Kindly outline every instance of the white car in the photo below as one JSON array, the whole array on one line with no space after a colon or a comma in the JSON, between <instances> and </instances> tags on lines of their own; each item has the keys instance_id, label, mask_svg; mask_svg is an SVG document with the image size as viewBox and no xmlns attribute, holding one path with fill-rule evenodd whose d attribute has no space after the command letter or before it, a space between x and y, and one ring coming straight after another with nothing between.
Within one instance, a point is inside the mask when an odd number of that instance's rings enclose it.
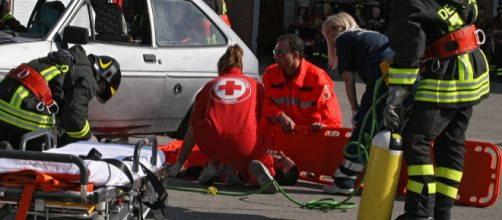
<instances>
[{"instance_id":1,"label":"white car","mask_svg":"<svg viewBox=\"0 0 502 220\"><path fill-rule=\"evenodd\" d=\"M93 133L98 137L123 136L134 134L167 134L173 137L183 137L196 94L207 81L217 76L217 61L229 45L238 44L244 49L244 65L243 72L259 79L258 61L256 57L235 33L201 0L143 0L129 1L121 7L112 3L92 5L90 0L38 1L11 0L14 16L24 7L33 10L25 25L28 29L28 33L16 33L8 30L0 31L0 77L4 76L8 71L23 62L27 62L35 58L46 56L49 52L72 46L73 42L82 44L88 53L111 56L119 61L122 73L122 82L116 95L104 105L94 100L90 103L90 121Z\"/></svg>"}]
</instances>

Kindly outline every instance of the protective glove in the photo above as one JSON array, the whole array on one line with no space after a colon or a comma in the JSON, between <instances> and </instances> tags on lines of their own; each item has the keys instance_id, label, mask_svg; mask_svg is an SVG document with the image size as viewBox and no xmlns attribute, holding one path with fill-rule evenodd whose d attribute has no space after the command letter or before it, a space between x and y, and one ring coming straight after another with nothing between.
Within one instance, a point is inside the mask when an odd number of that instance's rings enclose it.
<instances>
[{"instance_id":1,"label":"protective glove","mask_svg":"<svg viewBox=\"0 0 502 220\"><path fill-rule=\"evenodd\" d=\"M276 120L279 125L285 133L290 133L294 130L295 126L295 124L293 120L288 116L284 113L283 113L279 115Z\"/></svg>"},{"instance_id":2,"label":"protective glove","mask_svg":"<svg viewBox=\"0 0 502 220\"><path fill-rule=\"evenodd\" d=\"M73 64L74 62L74 58L72 54L67 50L60 50L58 51L50 52L47 57L50 61L60 64L68 65L69 66Z\"/></svg>"},{"instance_id":3,"label":"protective glove","mask_svg":"<svg viewBox=\"0 0 502 220\"><path fill-rule=\"evenodd\" d=\"M387 105L384 110L384 125L388 131L399 131L401 117L402 103L405 100L409 93L408 89L402 86L389 86L389 95L387 98Z\"/></svg>"},{"instance_id":4,"label":"protective glove","mask_svg":"<svg viewBox=\"0 0 502 220\"><path fill-rule=\"evenodd\" d=\"M167 174L171 177L176 177L180 172L183 166L183 164L177 161L170 169L169 173Z\"/></svg>"},{"instance_id":5,"label":"protective glove","mask_svg":"<svg viewBox=\"0 0 502 220\"><path fill-rule=\"evenodd\" d=\"M320 122L316 122L312 124L311 127L313 133L317 133L318 132L323 128L324 128L324 124Z\"/></svg>"}]
</instances>

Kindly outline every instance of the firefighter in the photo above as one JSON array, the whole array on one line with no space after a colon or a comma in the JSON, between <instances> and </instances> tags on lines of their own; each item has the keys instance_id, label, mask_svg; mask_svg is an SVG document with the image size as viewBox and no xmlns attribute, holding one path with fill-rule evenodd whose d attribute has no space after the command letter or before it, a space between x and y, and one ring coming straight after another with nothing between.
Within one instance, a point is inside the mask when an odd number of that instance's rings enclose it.
<instances>
[{"instance_id":1,"label":"firefighter","mask_svg":"<svg viewBox=\"0 0 502 220\"><path fill-rule=\"evenodd\" d=\"M304 48L304 44L302 39L296 35L292 34L285 34L278 37L275 49L273 50L276 63L267 67L263 76L263 82L265 90L264 107L264 116L267 118L265 127L269 127L273 124L279 125L285 133L291 133L295 128L296 124L303 125L310 125L313 132L317 132L322 128L327 126L334 127L341 127L342 116L336 95L334 91L334 85L325 71L307 61L303 56Z\"/></svg>"},{"instance_id":2,"label":"firefighter","mask_svg":"<svg viewBox=\"0 0 502 220\"><path fill-rule=\"evenodd\" d=\"M28 30L24 26L20 24L20 23L12 14L9 9L9 1L7 0L0 0L0 30L3 30L8 29L17 32L25 32Z\"/></svg>"},{"instance_id":3,"label":"firefighter","mask_svg":"<svg viewBox=\"0 0 502 220\"><path fill-rule=\"evenodd\" d=\"M497 16L492 19L491 24L491 36L493 37L494 45L494 53L491 60L491 64L490 66L493 77L493 78L497 80L495 81L502 82L502 4L500 4L497 8Z\"/></svg>"},{"instance_id":4,"label":"firefighter","mask_svg":"<svg viewBox=\"0 0 502 220\"><path fill-rule=\"evenodd\" d=\"M231 27L231 24L228 16L227 13L228 12L227 7L225 0L204 0L204 1L215 13L219 15L222 20L230 27Z\"/></svg>"},{"instance_id":5,"label":"firefighter","mask_svg":"<svg viewBox=\"0 0 502 220\"><path fill-rule=\"evenodd\" d=\"M479 44L479 37L474 24L477 12L476 0L410 0L408 1L393 1L389 31L390 47L396 52L389 70L389 94L384 112L384 124L389 131L398 131L401 123L400 111L402 102L409 93L411 85L415 83L419 69L423 68L410 115L402 133L405 159L407 163L408 178L405 205L405 213L396 219L450 219L450 212L456 198L459 184L463 173L465 147L464 143L466 130L473 111L473 107L489 96L489 72L487 62ZM433 139L435 167L432 162L430 152Z\"/></svg>"},{"instance_id":6,"label":"firefighter","mask_svg":"<svg viewBox=\"0 0 502 220\"><path fill-rule=\"evenodd\" d=\"M87 56L85 50L78 44L69 49L50 53L45 57L35 59L12 70L0 83L0 139L9 141L14 147L19 146L19 141L23 134L39 129L56 129L58 134L58 145L62 146L80 140L88 140L92 137L88 117L88 103L95 97L103 104L112 97L119 87L121 76L119 64L115 59L107 56L98 56L91 54ZM39 150L41 145L39 139L28 145L28 150Z\"/></svg>"},{"instance_id":7,"label":"firefighter","mask_svg":"<svg viewBox=\"0 0 502 220\"><path fill-rule=\"evenodd\" d=\"M329 63L329 67L332 69L338 68L344 79L347 96L352 112L352 124L353 130L349 142L358 141L360 132L369 133L372 128L367 124L364 130L360 131L365 116L369 111L373 104L373 94L376 89L379 91L378 98L387 91L386 86L382 84L379 88L376 88L376 82L382 75L379 64L384 60L388 60L392 59L393 53L388 46L388 38L384 35L377 32L360 29L354 18L346 12L341 12L327 18L322 27L322 31L328 45ZM367 161L360 161L360 157L346 157L345 162L338 168L334 175L335 182L330 186L324 187L324 192L330 193L349 194L354 191L355 180L362 170L363 165ZM366 86L366 88L359 103L357 99L356 87L355 83L356 77L356 73ZM376 110L377 114L377 125L381 125L385 103L381 102L377 106ZM346 148L346 152L351 155L356 155L358 151L358 145L350 144ZM362 139L361 145L368 146Z\"/></svg>"},{"instance_id":8,"label":"firefighter","mask_svg":"<svg viewBox=\"0 0 502 220\"><path fill-rule=\"evenodd\" d=\"M237 45L229 47L218 63L219 77L208 82L197 95L189 127L185 136L181 152L176 163L172 168L169 175L176 176L182 167L196 143L202 152L209 158L209 162L200 175L198 180L200 184L209 185L215 182L219 176L219 163L225 163L235 168L244 180L256 185L262 186L273 180L274 171L272 158L267 152L267 142L263 134L259 130L263 98L263 88L256 80L242 74L242 65L243 50ZM275 193L277 190L273 184L261 191L265 193ZM237 178L236 183L240 182Z\"/></svg>"}]
</instances>

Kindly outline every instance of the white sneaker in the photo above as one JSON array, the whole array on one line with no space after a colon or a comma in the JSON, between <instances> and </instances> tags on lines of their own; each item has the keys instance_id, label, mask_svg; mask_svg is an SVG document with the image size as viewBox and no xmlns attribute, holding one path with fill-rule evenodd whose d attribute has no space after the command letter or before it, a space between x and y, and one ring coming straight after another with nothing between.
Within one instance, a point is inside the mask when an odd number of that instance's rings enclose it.
<instances>
[{"instance_id":1,"label":"white sneaker","mask_svg":"<svg viewBox=\"0 0 502 220\"><path fill-rule=\"evenodd\" d=\"M346 188L348 189L341 188L337 186L334 184L330 185L327 185L323 187L323 192L331 194L335 194L348 195L352 194L354 192L354 188Z\"/></svg>"},{"instance_id":2,"label":"white sneaker","mask_svg":"<svg viewBox=\"0 0 502 220\"><path fill-rule=\"evenodd\" d=\"M198 183L204 185L211 185L218 180L219 176L219 171L217 166L211 163L208 163L205 168L204 168L200 174L198 179Z\"/></svg>"},{"instance_id":3,"label":"white sneaker","mask_svg":"<svg viewBox=\"0 0 502 220\"><path fill-rule=\"evenodd\" d=\"M255 177L258 182L260 187L262 187L272 181L273 181L273 178L266 167L261 162L257 160L253 160L250 164L250 170L251 174ZM261 191L261 193L268 194L273 194L277 192L278 190L274 184L270 184L269 186Z\"/></svg>"},{"instance_id":4,"label":"white sneaker","mask_svg":"<svg viewBox=\"0 0 502 220\"><path fill-rule=\"evenodd\" d=\"M245 185L245 184L240 178L236 169L230 165L227 165L225 172L225 179L224 183L228 185Z\"/></svg>"}]
</instances>

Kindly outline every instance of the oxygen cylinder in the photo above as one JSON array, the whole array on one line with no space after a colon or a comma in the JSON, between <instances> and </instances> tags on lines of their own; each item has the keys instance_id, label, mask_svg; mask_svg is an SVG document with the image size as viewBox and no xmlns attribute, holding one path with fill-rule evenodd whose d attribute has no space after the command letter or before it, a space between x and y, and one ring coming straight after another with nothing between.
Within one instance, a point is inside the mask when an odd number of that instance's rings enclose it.
<instances>
[{"instance_id":1,"label":"oxygen cylinder","mask_svg":"<svg viewBox=\"0 0 502 220\"><path fill-rule=\"evenodd\" d=\"M389 131L381 131L373 139L368 162L366 168L364 182L364 187L362 193L358 215L358 220L387 220L391 219L392 211L401 168L403 154L402 147L402 141L401 136L397 133L392 133Z\"/></svg>"}]
</instances>

